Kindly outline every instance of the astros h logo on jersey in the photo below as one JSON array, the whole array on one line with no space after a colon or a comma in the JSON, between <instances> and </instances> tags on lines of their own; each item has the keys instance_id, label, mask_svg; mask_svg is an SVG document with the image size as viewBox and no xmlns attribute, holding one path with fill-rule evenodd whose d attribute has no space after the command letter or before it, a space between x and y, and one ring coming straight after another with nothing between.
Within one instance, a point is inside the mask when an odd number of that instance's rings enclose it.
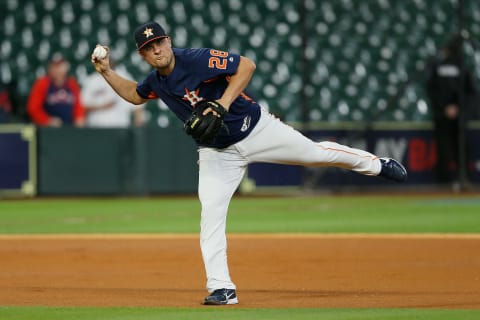
<instances>
[{"instance_id":1,"label":"astros h logo on jersey","mask_svg":"<svg viewBox=\"0 0 480 320\"><path fill-rule=\"evenodd\" d=\"M199 92L200 89L197 89L194 91L187 88L185 88L185 94L182 99L189 102L192 106L194 106L199 102L206 99L203 98L198 96Z\"/></svg>"}]
</instances>

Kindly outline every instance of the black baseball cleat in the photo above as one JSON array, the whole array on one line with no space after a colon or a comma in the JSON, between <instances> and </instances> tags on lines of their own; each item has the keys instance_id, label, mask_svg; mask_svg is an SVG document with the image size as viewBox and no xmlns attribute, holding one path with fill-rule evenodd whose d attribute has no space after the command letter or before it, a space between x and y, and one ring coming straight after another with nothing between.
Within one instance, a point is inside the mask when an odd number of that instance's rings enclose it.
<instances>
[{"instance_id":1,"label":"black baseball cleat","mask_svg":"<svg viewBox=\"0 0 480 320\"><path fill-rule=\"evenodd\" d=\"M380 158L381 164L381 171L379 175L380 176L385 178L391 180L398 182L402 182L406 181L407 177L407 172L403 165L394 159L388 158Z\"/></svg>"},{"instance_id":2,"label":"black baseball cleat","mask_svg":"<svg viewBox=\"0 0 480 320\"><path fill-rule=\"evenodd\" d=\"M214 291L210 294L210 295L206 297L204 301L204 305L221 305L238 304L238 300L236 295L236 291L233 289L218 289Z\"/></svg>"}]
</instances>

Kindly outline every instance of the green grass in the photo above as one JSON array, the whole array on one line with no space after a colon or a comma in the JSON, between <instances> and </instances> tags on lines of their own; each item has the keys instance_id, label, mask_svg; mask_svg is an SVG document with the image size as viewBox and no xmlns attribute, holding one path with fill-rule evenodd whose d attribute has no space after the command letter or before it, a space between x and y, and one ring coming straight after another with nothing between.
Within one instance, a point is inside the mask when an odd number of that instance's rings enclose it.
<instances>
[{"instance_id":1,"label":"green grass","mask_svg":"<svg viewBox=\"0 0 480 320\"><path fill-rule=\"evenodd\" d=\"M189 320L193 319L198 320L224 319L229 320L238 320L243 319L254 320L258 319L265 320L288 320L292 319L301 320L319 319L326 320L358 320L362 319L377 320L398 320L403 319L414 320L418 319L439 320L475 320L480 318L480 310L449 310L427 309L245 309L224 307L196 308L189 309L181 308L57 308L35 307L0 307L0 319L17 320L58 320L92 320L96 319L109 320L145 320L162 319Z\"/></svg>"},{"instance_id":2,"label":"green grass","mask_svg":"<svg viewBox=\"0 0 480 320\"><path fill-rule=\"evenodd\" d=\"M470 233L480 233L480 197L454 197L448 198L408 196L318 196L312 197L259 198L234 198L230 207L228 231L241 233L258 232L324 232L328 233L345 232L389 233L431 233L435 232ZM52 199L10 200L0 202L0 234L31 233L194 233L199 231L200 204L194 196L190 198L162 198Z\"/></svg>"}]
</instances>

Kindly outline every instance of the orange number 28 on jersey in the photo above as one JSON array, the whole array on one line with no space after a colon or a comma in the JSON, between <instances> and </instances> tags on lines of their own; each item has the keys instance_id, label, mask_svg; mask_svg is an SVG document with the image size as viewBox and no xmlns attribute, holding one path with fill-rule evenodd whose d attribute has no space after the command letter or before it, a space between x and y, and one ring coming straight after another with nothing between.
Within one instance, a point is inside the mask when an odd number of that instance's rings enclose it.
<instances>
[{"instance_id":1,"label":"orange number 28 on jersey","mask_svg":"<svg viewBox=\"0 0 480 320\"><path fill-rule=\"evenodd\" d=\"M209 58L209 62L208 67L211 68L215 68L223 70L225 70L227 66L227 61L226 57L228 56L228 52L221 51L212 49L211 51L210 49L210 53L212 57Z\"/></svg>"}]
</instances>

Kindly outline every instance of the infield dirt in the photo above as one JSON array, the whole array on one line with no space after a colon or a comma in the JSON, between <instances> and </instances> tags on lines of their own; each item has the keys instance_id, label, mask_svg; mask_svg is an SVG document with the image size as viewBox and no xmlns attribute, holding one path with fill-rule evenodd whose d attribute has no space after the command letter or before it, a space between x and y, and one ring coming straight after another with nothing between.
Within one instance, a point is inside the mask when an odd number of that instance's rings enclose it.
<instances>
[{"instance_id":1,"label":"infield dirt","mask_svg":"<svg viewBox=\"0 0 480 320\"><path fill-rule=\"evenodd\" d=\"M327 236L264 236L230 235L229 240L229 258L232 276L237 285L240 307L283 308L297 307L366 308L392 307L480 309L480 237L430 236ZM207 293L204 288L205 279L198 238L194 236L89 236L0 236L0 306L42 305L47 306L167 306L198 307Z\"/></svg>"}]
</instances>

